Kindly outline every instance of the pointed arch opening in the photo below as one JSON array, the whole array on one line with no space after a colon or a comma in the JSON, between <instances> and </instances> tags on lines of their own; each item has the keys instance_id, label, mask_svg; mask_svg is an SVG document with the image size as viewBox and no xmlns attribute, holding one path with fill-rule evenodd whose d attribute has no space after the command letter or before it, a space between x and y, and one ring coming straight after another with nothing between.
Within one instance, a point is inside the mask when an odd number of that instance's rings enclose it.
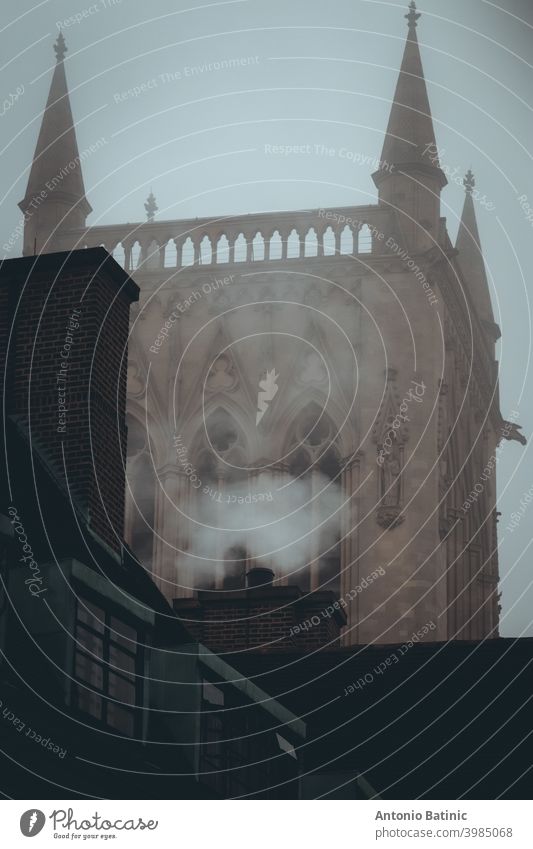
<instances>
[{"instance_id":1,"label":"pointed arch opening","mask_svg":"<svg viewBox=\"0 0 533 849\"><path fill-rule=\"evenodd\" d=\"M212 263L212 253L213 255L211 240L206 234L200 242L199 261L200 265L208 265Z\"/></svg>"},{"instance_id":2,"label":"pointed arch opening","mask_svg":"<svg viewBox=\"0 0 533 849\"><path fill-rule=\"evenodd\" d=\"M141 256L141 246L139 241L135 241L132 247L131 254L131 266L133 270L139 267Z\"/></svg>"},{"instance_id":3,"label":"pointed arch opening","mask_svg":"<svg viewBox=\"0 0 533 849\"><path fill-rule=\"evenodd\" d=\"M372 253L372 234L370 228L368 224L364 224L361 228L359 232L358 241L358 253Z\"/></svg>"},{"instance_id":4,"label":"pointed arch opening","mask_svg":"<svg viewBox=\"0 0 533 849\"><path fill-rule=\"evenodd\" d=\"M282 239L280 234L277 229L273 234L270 240L270 259L273 260L282 259Z\"/></svg>"},{"instance_id":5,"label":"pointed arch opening","mask_svg":"<svg viewBox=\"0 0 533 849\"><path fill-rule=\"evenodd\" d=\"M290 233L287 240L287 258L298 258L300 255L300 238L297 231L294 227Z\"/></svg>"},{"instance_id":6,"label":"pointed arch opening","mask_svg":"<svg viewBox=\"0 0 533 849\"><path fill-rule=\"evenodd\" d=\"M183 244L181 254L181 266L190 266L194 265L195 257L195 249L193 241L189 235Z\"/></svg>"},{"instance_id":7,"label":"pointed arch opening","mask_svg":"<svg viewBox=\"0 0 533 849\"><path fill-rule=\"evenodd\" d=\"M310 228L306 235L305 239L304 254L305 257L313 257L317 256L318 252L318 241L317 234L314 228Z\"/></svg>"},{"instance_id":8,"label":"pointed arch opening","mask_svg":"<svg viewBox=\"0 0 533 849\"><path fill-rule=\"evenodd\" d=\"M324 232L323 240L324 256L331 256L335 255L336 251L336 237L334 231L330 225Z\"/></svg>"},{"instance_id":9,"label":"pointed arch opening","mask_svg":"<svg viewBox=\"0 0 533 849\"><path fill-rule=\"evenodd\" d=\"M230 251L229 241L226 235L222 234L219 239L217 244L216 251L216 260L217 264L229 263Z\"/></svg>"},{"instance_id":10,"label":"pointed arch opening","mask_svg":"<svg viewBox=\"0 0 533 849\"><path fill-rule=\"evenodd\" d=\"M236 423L225 409L221 408L210 414L206 422L206 430L209 440L215 451L219 454L224 455L239 442L240 433Z\"/></svg>"},{"instance_id":11,"label":"pointed arch opening","mask_svg":"<svg viewBox=\"0 0 533 849\"><path fill-rule=\"evenodd\" d=\"M138 266L144 270L142 271L153 271L158 269L160 265L160 253L159 244L154 240L153 240L141 248L141 252L139 257Z\"/></svg>"},{"instance_id":12,"label":"pointed arch opening","mask_svg":"<svg viewBox=\"0 0 533 849\"><path fill-rule=\"evenodd\" d=\"M252 243L252 261L263 261L265 257L265 243L262 235L259 231L255 236Z\"/></svg>"},{"instance_id":13,"label":"pointed arch opening","mask_svg":"<svg viewBox=\"0 0 533 849\"><path fill-rule=\"evenodd\" d=\"M245 262L247 258L247 244L246 239L243 233L240 233L238 237L235 242L234 249L234 262Z\"/></svg>"},{"instance_id":14,"label":"pointed arch opening","mask_svg":"<svg viewBox=\"0 0 533 849\"><path fill-rule=\"evenodd\" d=\"M166 244L165 248L164 259L164 263L165 267L177 267L178 253L176 243L172 238Z\"/></svg>"},{"instance_id":15,"label":"pointed arch opening","mask_svg":"<svg viewBox=\"0 0 533 849\"><path fill-rule=\"evenodd\" d=\"M354 245L353 234L351 228L346 224L341 233L340 238L340 253L349 255L353 254Z\"/></svg>"},{"instance_id":16,"label":"pointed arch opening","mask_svg":"<svg viewBox=\"0 0 533 849\"><path fill-rule=\"evenodd\" d=\"M112 255L115 260L121 267L125 268L125 252L124 247L122 243L118 243L113 250Z\"/></svg>"}]
</instances>

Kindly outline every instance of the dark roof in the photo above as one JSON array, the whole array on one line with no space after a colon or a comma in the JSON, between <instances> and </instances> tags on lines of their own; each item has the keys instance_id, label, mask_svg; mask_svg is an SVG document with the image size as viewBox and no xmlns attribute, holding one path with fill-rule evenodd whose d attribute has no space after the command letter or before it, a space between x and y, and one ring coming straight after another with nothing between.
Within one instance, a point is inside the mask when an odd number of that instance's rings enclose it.
<instances>
[{"instance_id":1,"label":"dark roof","mask_svg":"<svg viewBox=\"0 0 533 849\"><path fill-rule=\"evenodd\" d=\"M120 287L124 287L132 301L137 301L139 296L139 288L130 276L116 261L103 246L69 251L42 254L35 256L27 256L19 258L5 259L0 262L0 280L5 279L15 282L23 282L31 275L40 274L54 276L68 272L81 271L91 275L105 273Z\"/></svg>"},{"instance_id":2,"label":"dark roof","mask_svg":"<svg viewBox=\"0 0 533 849\"><path fill-rule=\"evenodd\" d=\"M522 639L495 639L477 642L422 643L406 649L393 645L367 646L308 654L232 654L231 664L308 723L307 769L338 772L354 770L363 774L384 798L475 798L528 798L531 794L532 745L533 639Z\"/></svg>"}]
</instances>

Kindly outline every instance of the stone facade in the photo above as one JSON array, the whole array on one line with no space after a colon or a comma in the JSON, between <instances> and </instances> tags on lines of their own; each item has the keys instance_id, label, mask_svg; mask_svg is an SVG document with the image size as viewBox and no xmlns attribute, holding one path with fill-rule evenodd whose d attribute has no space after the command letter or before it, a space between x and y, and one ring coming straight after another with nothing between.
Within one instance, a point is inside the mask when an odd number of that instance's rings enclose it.
<instances>
[{"instance_id":1,"label":"stone facade","mask_svg":"<svg viewBox=\"0 0 533 849\"><path fill-rule=\"evenodd\" d=\"M465 208L457 246L452 245L439 206L446 180L435 153L437 149L416 34L418 14L410 4L407 39L379 168L373 176L379 193L376 205L175 221L156 221L153 195L146 205L147 221L131 225L85 226L88 209L74 132L61 134L53 163L78 161L76 175L60 195L50 192L26 228L25 253L104 245L134 278L141 289L140 304L133 310L128 365L128 446L126 534L168 598L191 598L197 591L227 593L240 589L246 570L256 565L271 566L280 585L296 584L304 591L332 591L347 603L344 643L401 642L433 622L426 639L477 639L498 634L498 572L494 473L482 476L501 438L521 438L515 425L506 423L499 412L495 344L499 332L493 320L473 204L471 176L465 180ZM72 122L60 45L49 104L64 103L56 125ZM23 208L43 181L43 158L35 160ZM41 136L48 141L51 116L45 113Z\"/></svg>"}]
</instances>

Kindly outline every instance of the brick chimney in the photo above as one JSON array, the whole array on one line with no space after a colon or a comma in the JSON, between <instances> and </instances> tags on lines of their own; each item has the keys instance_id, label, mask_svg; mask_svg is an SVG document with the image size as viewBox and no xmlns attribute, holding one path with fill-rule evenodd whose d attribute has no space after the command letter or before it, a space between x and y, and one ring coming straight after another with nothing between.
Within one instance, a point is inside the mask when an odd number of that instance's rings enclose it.
<instances>
[{"instance_id":1,"label":"brick chimney","mask_svg":"<svg viewBox=\"0 0 533 849\"><path fill-rule=\"evenodd\" d=\"M339 648L341 628L346 625L346 614L332 591L317 591L305 594L297 586L282 586L273 584L274 575L269 569L256 567L248 572L246 589L232 591L199 591L196 598L178 598L173 601L174 609L192 635L216 653L243 651L252 649L266 653L284 651L310 651L325 647Z\"/></svg>"},{"instance_id":2,"label":"brick chimney","mask_svg":"<svg viewBox=\"0 0 533 849\"><path fill-rule=\"evenodd\" d=\"M89 526L111 549L120 554L124 529L126 430L125 419L127 352L130 304L138 300L139 288L103 247L64 253L56 253L3 261L0 266L0 330L0 367L6 380L5 410L27 433L32 447L39 451L85 515Z\"/></svg>"}]
</instances>

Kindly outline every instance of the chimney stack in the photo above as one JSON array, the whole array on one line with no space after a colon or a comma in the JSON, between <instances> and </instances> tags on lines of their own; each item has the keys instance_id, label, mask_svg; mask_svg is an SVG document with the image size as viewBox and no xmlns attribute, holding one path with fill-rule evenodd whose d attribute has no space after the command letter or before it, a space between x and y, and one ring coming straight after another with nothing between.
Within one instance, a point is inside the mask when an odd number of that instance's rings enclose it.
<instances>
[{"instance_id":1,"label":"chimney stack","mask_svg":"<svg viewBox=\"0 0 533 849\"><path fill-rule=\"evenodd\" d=\"M0 349L0 367L5 378L5 411L27 434L30 444L51 467L85 517L89 528L116 553L121 554L124 526L126 427L125 420L127 352L130 304L138 300L139 288L102 247L89 249L2 261L0 268L0 339L4 340Z\"/></svg>"},{"instance_id":2,"label":"chimney stack","mask_svg":"<svg viewBox=\"0 0 533 849\"><path fill-rule=\"evenodd\" d=\"M250 569L246 575L246 585L247 589L266 587L270 587L273 585L274 577L274 573L270 568L258 566Z\"/></svg>"}]
</instances>

